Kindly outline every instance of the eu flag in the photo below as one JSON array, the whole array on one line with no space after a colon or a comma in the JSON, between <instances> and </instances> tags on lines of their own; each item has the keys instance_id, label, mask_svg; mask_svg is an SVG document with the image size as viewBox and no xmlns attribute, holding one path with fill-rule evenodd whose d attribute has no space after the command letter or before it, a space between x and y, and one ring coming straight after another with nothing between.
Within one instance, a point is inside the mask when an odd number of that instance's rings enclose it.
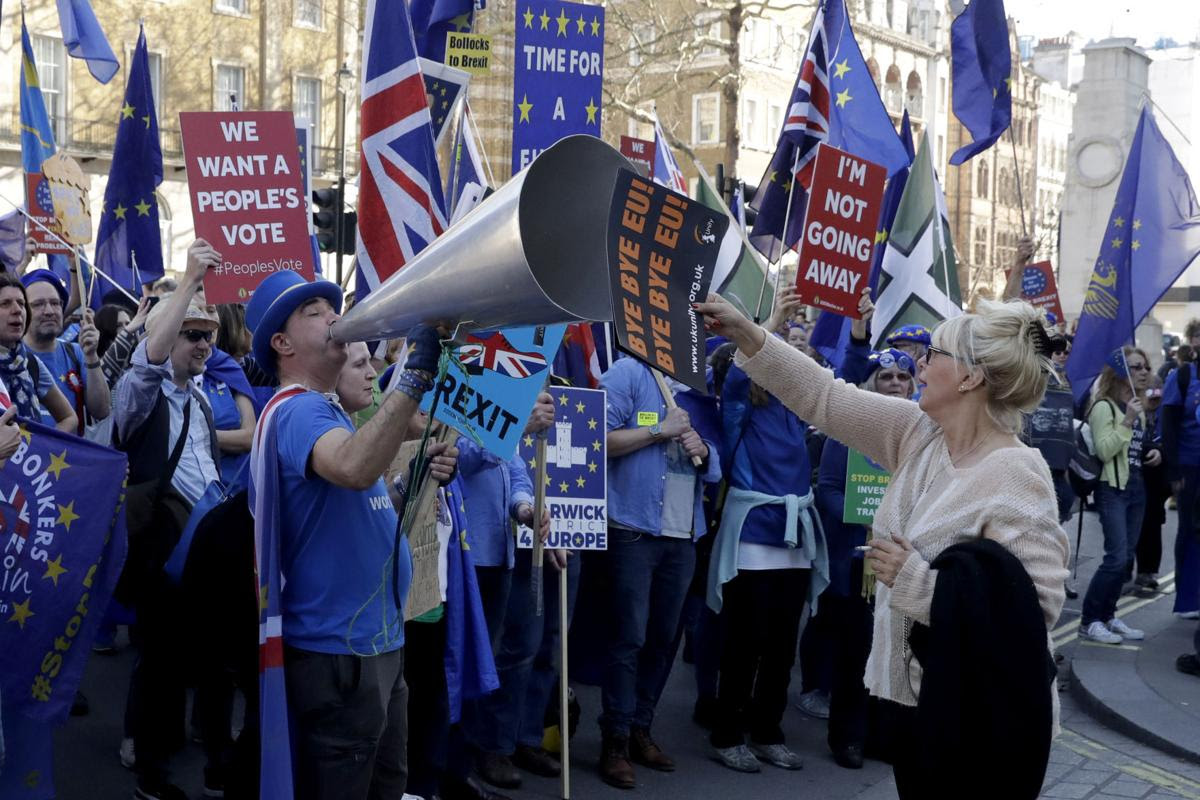
<instances>
[{"instance_id":1,"label":"eu flag","mask_svg":"<svg viewBox=\"0 0 1200 800\"><path fill-rule=\"evenodd\" d=\"M960 148L950 158L950 164L960 165L996 142L1011 123L1011 58L1008 27L1002 0L972 0L970 4L951 24L952 66L952 103L954 114L970 133L974 141Z\"/></svg>"},{"instance_id":2,"label":"eu flag","mask_svg":"<svg viewBox=\"0 0 1200 800\"><path fill-rule=\"evenodd\" d=\"M157 202L154 192L163 179L162 157L150 78L147 44L143 29L139 36L133 55L123 104L119 112L117 134L95 247L95 264L122 286L140 297L142 284L150 283L162 277L164 271Z\"/></svg>"},{"instance_id":3,"label":"eu flag","mask_svg":"<svg viewBox=\"0 0 1200 800\"><path fill-rule=\"evenodd\" d=\"M817 144L823 141L886 167L890 177L911 162L899 139L857 43L846 10L844 0L823 0L815 19L805 60L795 83L788 110L772 161L760 182L756 197L758 214L750 236L751 243L771 261L779 259L785 241L790 249L798 242L805 211Z\"/></svg>"},{"instance_id":4,"label":"eu flag","mask_svg":"<svg viewBox=\"0 0 1200 800\"><path fill-rule=\"evenodd\" d=\"M1065 368L1077 404L1086 395L1110 353L1133 339L1136 327L1200 252L1200 206L1189 178L1146 106L1142 111L1097 260L1085 297L1074 346Z\"/></svg>"},{"instance_id":5,"label":"eu flag","mask_svg":"<svg viewBox=\"0 0 1200 800\"><path fill-rule=\"evenodd\" d=\"M474 0L411 0L410 11L418 55L442 64L445 60L447 34L453 32L469 33L472 29L475 7Z\"/></svg>"},{"instance_id":6,"label":"eu flag","mask_svg":"<svg viewBox=\"0 0 1200 800\"><path fill-rule=\"evenodd\" d=\"M99 23L89 0L57 0L64 45L72 57L84 59L92 75L102 84L108 83L119 69L119 64Z\"/></svg>"}]
</instances>

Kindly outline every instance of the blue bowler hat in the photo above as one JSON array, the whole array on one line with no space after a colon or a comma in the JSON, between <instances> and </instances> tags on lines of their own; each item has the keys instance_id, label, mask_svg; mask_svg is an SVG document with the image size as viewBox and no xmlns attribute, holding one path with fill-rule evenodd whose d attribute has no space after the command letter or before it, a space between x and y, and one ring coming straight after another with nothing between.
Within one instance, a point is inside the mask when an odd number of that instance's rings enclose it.
<instances>
[{"instance_id":1,"label":"blue bowler hat","mask_svg":"<svg viewBox=\"0 0 1200 800\"><path fill-rule=\"evenodd\" d=\"M887 337L886 342L888 345L893 346L899 342L912 342L921 344L927 347L931 345L931 331L925 326L917 324L911 324L902 326L894 331Z\"/></svg>"},{"instance_id":2,"label":"blue bowler hat","mask_svg":"<svg viewBox=\"0 0 1200 800\"><path fill-rule=\"evenodd\" d=\"M246 325L252 332L252 352L258 365L272 374L276 373L275 357L270 344L271 337L282 329L291 313L306 301L315 298L325 298L339 314L343 300L340 287L333 282L320 280L310 283L293 270L281 270L270 275L258 286L246 308Z\"/></svg>"},{"instance_id":3,"label":"blue bowler hat","mask_svg":"<svg viewBox=\"0 0 1200 800\"><path fill-rule=\"evenodd\" d=\"M27 290L33 283L44 282L49 284L54 287L60 298L61 303L65 306L68 301L69 292L64 282L55 273L48 269L40 268L25 273L20 280Z\"/></svg>"}]
</instances>

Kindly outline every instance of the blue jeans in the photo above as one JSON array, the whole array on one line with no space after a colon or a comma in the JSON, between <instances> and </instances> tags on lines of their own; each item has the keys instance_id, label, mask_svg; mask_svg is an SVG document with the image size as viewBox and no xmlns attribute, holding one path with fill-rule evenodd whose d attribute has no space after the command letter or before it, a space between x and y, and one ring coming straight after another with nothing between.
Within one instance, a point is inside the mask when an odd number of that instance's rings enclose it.
<instances>
[{"instance_id":1,"label":"blue jeans","mask_svg":"<svg viewBox=\"0 0 1200 800\"><path fill-rule=\"evenodd\" d=\"M670 669L682 608L695 567L695 548L691 540L653 536L610 526L607 558L610 572L610 620L606 666L602 689L602 712L599 719L601 730L608 735L627 736L631 728L650 729L655 708Z\"/></svg>"},{"instance_id":2,"label":"blue jeans","mask_svg":"<svg viewBox=\"0 0 1200 800\"><path fill-rule=\"evenodd\" d=\"M1089 584L1084 600L1081 623L1085 627L1096 621L1107 622L1114 617L1121 590L1134 558L1146 501L1143 481L1140 470L1132 470L1125 489L1117 489L1102 482L1096 489L1095 497L1104 536L1104 554L1102 562Z\"/></svg>"},{"instance_id":3,"label":"blue jeans","mask_svg":"<svg viewBox=\"0 0 1200 800\"><path fill-rule=\"evenodd\" d=\"M1196 503L1200 496L1200 467L1181 466L1183 486L1177 499L1178 527L1174 550L1176 579L1176 593L1173 611L1180 613L1200 611L1200 534L1196 527L1198 523Z\"/></svg>"}]
</instances>

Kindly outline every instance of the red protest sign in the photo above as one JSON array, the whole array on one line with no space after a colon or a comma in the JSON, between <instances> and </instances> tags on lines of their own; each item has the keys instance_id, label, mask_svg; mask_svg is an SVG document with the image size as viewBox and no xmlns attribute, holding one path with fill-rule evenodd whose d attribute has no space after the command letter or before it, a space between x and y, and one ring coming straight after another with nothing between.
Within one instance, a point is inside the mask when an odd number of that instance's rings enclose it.
<instances>
[{"instance_id":1,"label":"red protest sign","mask_svg":"<svg viewBox=\"0 0 1200 800\"><path fill-rule=\"evenodd\" d=\"M30 223L28 227L28 235L37 242L39 251L45 253L71 253L71 248L63 241L61 228L55 214L52 193L49 180L41 173L25 173L27 209L30 217L41 225ZM52 235L47 229L58 236Z\"/></svg>"},{"instance_id":2,"label":"red protest sign","mask_svg":"<svg viewBox=\"0 0 1200 800\"><path fill-rule=\"evenodd\" d=\"M1050 260L1025 265L1022 269L1021 280L1021 297L1031 304L1055 315L1056 325L1064 322L1064 316L1060 301L1054 272Z\"/></svg>"},{"instance_id":3,"label":"red protest sign","mask_svg":"<svg viewBox=\"0 0 1200 800\"><path fill-rule=\"evenodd\" d=\"M622 135L620 139L620 153L636 165L645 169L645 177L653 179L656 149L654 141L636 138Z\"/></svg>"},{"instance_id":4,"label":"red protest sign","mask_svg":"<svg viewBox=\"0 0 1200 800\"><path fill-rule=\"evenodd\" d=\"M860 317L857 308L862 289L866 286L874 248L876 231L887 174L884 167L822 143L816 157L805 220L802 230L797 273L797 289L803 303L841 315L856 318Z\"/></svg>"},{"instance_id":5,"label":"red protest sign","mask_svg":"<svg viewBox=\"0 0 1200 800\"><path fill-rule=\"evenodd\" d=\"M180 112L180 122L196 236L209 242L222 255L222 262L205 277L205 294L209 303L245 303L262 280L278 270L294 270L311 282L315 276L294 117L290 112Z\"/></svg>"}]
</instances>

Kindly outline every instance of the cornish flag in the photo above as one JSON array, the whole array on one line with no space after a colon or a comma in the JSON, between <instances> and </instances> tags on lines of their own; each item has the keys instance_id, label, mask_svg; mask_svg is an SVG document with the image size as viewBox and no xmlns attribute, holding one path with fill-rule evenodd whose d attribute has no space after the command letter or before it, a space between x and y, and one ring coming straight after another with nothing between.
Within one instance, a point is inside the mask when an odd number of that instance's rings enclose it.
<instances>
[{"instance_id":1,"label":"cornish flag","mask_svg":"<svg viewBox=\"0 0 1200 800\"><path fill-rule=\"evenodd\" d=\"M522 352L516 349L501 332L494 332L484 340L468 334L467 343L458 349L458 358L469 374L480 374L485 370L495 372L513 378L526 378L545 369L547 365L546 358L536 352Z\"/></svg>"},{"instance_id":2,"label":"cornish flag","mask_svg":"<svg viewBox=\"0 0 1200 800\"><path fill-rule=\"evenodd\" d=\"M358 302L399 270L447 228L444 199L424 81L419 67L414 36L405 0L370 0L366 14L362 91L356 294Z\"/></svg>"}]
</instances>

